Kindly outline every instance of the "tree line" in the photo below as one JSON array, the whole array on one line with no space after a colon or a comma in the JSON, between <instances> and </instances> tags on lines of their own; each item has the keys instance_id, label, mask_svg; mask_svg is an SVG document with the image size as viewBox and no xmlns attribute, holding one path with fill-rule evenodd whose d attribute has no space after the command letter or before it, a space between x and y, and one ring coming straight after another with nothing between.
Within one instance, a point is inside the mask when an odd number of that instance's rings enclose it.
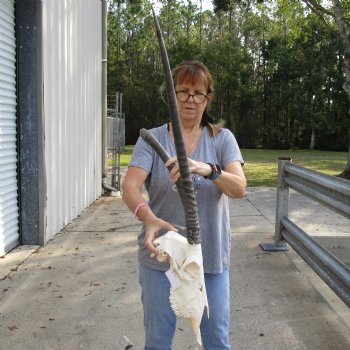
<instances>
[{"instance_id":1,"label":"tree line","mask_svg":"<svg viewBox=\"0 0 350 350\"><path fill-rule=\"evenodd\" d=\"M162 0L157 2L158 17L167 49L171 67L184 60L199 60L205 63L213 73L215 96L208 113L216 120L225 120L226 126L233 131L241 148L266 148L279 149L302 148L348 151L350 120L349 115L349 98L342 86L345 82L344 65L346 56L337 25L330 13L319 12L306 1L279 0L271 1L248 1L214 0L214 11L204 11L199 4L189 1ZM113 95L116 91L123 93L123 111L126 115L126 144L134 144L142 127L150 128L169 121L163 74L151 10L151 2L144 0L111 0L109 4L108 21L108 93ZM345 0L343 4L344 15L349 13L349 2ZM310 1L315 5L321 5L323 1Z\"/></svg>"}]
</instances>

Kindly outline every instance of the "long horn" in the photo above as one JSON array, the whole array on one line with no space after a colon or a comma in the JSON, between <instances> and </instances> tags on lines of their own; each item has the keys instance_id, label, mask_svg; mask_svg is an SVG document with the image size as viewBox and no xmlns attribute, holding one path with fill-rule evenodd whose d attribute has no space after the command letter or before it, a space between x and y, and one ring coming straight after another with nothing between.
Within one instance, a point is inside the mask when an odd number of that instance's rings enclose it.
<instances>
[{"instance_id":1,"label":"long horn","mask_svg":"<svg viewBox=\"0 0 350 350\"><path fill-rule=\"evenodd\" d=\"M200 233L198 213L198 209L196 201L195 193L193 184L187 161L187 157L181 129L181 123L176 102L176 98L173 80L167 53L161 33L159 24L153 8L152 11L158 39L165 78L167 93L170 118L172 123L175 145L181 178L181 190L179 191L185 214L187 234L187 240L189 244L200 244Z\"/></svg>"},{"instance_id":2,"label":"long horn","mask_svg":"<svg viewBox=\"0 0 350 350\"><path fill-rule=\"evenodd\" d=\"M144 141L148 143L155 151L165 164L170 157L170 156L167 152L151 132L144 128L140 130L140 135ZM171 164L168 168L169 172L172 169L175 164Z\"/></svg>"},{"instance_id":3,"label":"long horn","mask_svg":"<svg viewBox=\"0 0 350 350\"><path fill-rule=\"evenodd\" d=\"M149 130L143 128L143 129L140 130L140 135L144 141L148 143L154 150L162 160L165 164L170 157L170 156L164 148ZM183 199L183 193L182 195L183 189L181 177L175 184L179 193L181 199L182 197ZM170 172L175 165L175 163L172 163L167 167L169 171Z\"/></svg>"}]
</instances>

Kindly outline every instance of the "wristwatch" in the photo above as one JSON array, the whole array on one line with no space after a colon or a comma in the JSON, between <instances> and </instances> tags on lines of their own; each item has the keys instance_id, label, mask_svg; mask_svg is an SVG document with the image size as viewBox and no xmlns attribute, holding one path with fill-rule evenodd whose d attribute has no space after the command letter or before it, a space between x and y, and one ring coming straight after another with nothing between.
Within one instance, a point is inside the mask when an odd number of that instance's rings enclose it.
<instances>
[{"instance_id":1,"label":"wristwatch","mask_svg":"<svg viewBox=\"0 0 350 350\"><path fill-rule=\"evenodd\" d=\"M204 176L205 179L209 179L213 181L214 180L218 178L221 175L222 171L219 165L218 164L208 163L207 164L211 167L211 171L210 175L206 176Z\"/></svg>"}]
</instances>

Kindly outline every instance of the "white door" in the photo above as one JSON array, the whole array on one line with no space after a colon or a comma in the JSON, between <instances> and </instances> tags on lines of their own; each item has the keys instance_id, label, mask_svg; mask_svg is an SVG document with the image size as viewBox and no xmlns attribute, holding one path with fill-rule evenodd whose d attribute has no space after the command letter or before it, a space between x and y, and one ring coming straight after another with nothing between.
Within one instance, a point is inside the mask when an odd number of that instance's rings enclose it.
<instances>
[{"instance_id":1,"label":"white door","mask_svg":"<svg viewBox=\"0 0 350 350\"><path fill-rule=\"evenodd\" d=\"M0 256L14 248L19 244L18 211L17 180L17 161L16 138L16 63L15 59L16 55L14 0L0 0Z\"/></svg>"}]
</instances>

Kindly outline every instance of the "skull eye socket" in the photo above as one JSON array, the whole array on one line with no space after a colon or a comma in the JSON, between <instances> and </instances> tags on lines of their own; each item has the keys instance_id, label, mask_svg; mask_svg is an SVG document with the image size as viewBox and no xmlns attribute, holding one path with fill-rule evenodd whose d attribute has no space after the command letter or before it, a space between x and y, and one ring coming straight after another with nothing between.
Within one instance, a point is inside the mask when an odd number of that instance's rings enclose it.
<instances>
[{"instance_id":1,"label":"skull eye socket","mask_svg":"<svg viewBox=\"0 0 350 350\"><path fill-rule=\"evenodd\" d=\"M196 262L192 262L188 264L183 269L186 274L190 275L190 278L193 279L193 278L198 271L199 267L199 266Z\"/></svg>"}]
</instances>

